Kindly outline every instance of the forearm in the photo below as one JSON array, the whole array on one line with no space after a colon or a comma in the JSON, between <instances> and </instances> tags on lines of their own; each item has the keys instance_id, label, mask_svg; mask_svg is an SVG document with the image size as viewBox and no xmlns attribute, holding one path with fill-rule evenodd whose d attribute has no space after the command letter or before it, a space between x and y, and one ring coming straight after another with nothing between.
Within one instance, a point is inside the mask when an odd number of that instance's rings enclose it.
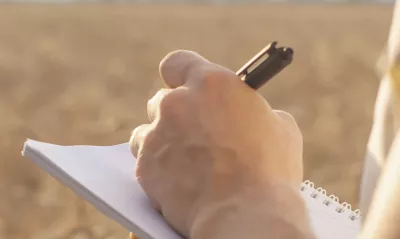
<instances>
[{"instance_id":1,"label":"forearm","mask_svg":"<svg viewBox=\"0 0 400 239\"><path fill-rule=\"evenodd\" d=\"M267 236L271 239L279 238L302 239L306 239L315 238L309 225L307 214L304 203L298 191L292 188L277 187L273 190L269 189L267 196L254 197L250 200L238 197L228 201L223 201L217 204L211 205L203 209L201 214L195 219L191 232L190 239L226 239L224 238L235 239L249 238L256 239L263 239ZM258 197L258 201L253 199Z\"/></svg>"}]
</instances>

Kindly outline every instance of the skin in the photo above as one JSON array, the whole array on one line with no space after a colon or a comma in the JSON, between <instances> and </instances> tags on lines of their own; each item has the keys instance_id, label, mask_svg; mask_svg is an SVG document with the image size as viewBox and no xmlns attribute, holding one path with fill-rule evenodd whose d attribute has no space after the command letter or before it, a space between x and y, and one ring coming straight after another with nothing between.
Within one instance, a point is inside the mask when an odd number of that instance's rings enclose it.
<instances>
[{"instance_id":1,"label":"skin","mask_svg":"<svg viewBox=\"0 0 400 239\"><path fill-rule=\"evenodd\" d=\"M261 238L260 234L267 235L271 238L312 238L307 220L305 218L304 206L297 192L302 172L301 152L302 148L301 135L292 117L286 113L272 110L265 101L263 110L257 106L264 100L255 98L256 92L250 93L230 71L208 62L220 70L208 72L207 62L193 52L180 52L170 53L160 64L160 73L168 89L174 91L179 88L190 89L194 93L187 97L183 104L187 106L176 111L163 106L166 100L159 94L149 102L149 115L151 124L135 131L131 139L132 152L139 158L137 177L153 202L154 207L161 212L169 223L184 235L194 238ZM366 213L359 239L391 239L400 238L400 173L400 134L398 130L397 137L384 161L374 163L381 166L381 173L375 190L369 195L362 195L361 209ZM393 68L391 74L398 101L400 93L399 53L400 49L400 2L396 1L388 43L388 62ZM169 155L176 154L173 158L165 154L153 154L147 150L153 147L149 135L159 138L158 144L171 144ZM214 139L208 142L208 147L200 147L194 150L182 143L183 139L198 139L199 145L207 137ZM176 133L181 141L164 141L159 129L165 127L161 125L175 126L161 131ZM173 196L156 194L160 187L174 185L173 189L166 190L177 194ZM188 165L181 167L185 162L192 160L203 166L198 168ZM179 187L178 177L188 180L191 184ZM167 171L160 167L162 160L167 160L170 166ZM397 103L394 110L395 117L399 118L400 109ZM161 112L172 112L173 117L166 117ZM172 211L178 207L180 203L187 206L177 211ZM197 60L204 63L202 67L195 67ZM200 128L187 130L191 124ZM161 169L165 172L161 175L156 175ZM142 161L150 158L152 163ZM282 153L282 147L289 152ZM195 189L195 185L203 186Z\"/></svg>"},{"instance_id":2,"label":"skin","mask_svg":"<svg viewBox=\"0 0 400 239\"><path fill-rule=\"evenodd\" d=\"M140 126L135 129L130 140L131 151L137 159L136 177L151 201L154 208L159 211L173 228L187 238L195 239L244 238L263 238L267 235L269 239L302 239L315 238L310 228L305 207L298 190L303 179L302 156L302 137L294 118L286 112L274 110L258 93L247 86L231 71L208 61L196 53L188 51L177 51L166 56L160 65L160 74L167 87L159 91L148 103L149 124ZM358 239L400 239L400 200L400 134L399 132L385 163L360 234ZM137 238L130 233L132 239Z\"/></svg>"},{"instance_id":3,"label":"skin","mask_svg":"<svg viewBox=\"0 0 400 239\"><path fill-rule=\"evenodd\" d=\"M167 87L159 91L148 103L149 124L142 125L135 129L130 140L131 151L137 159L136 178L150 199L154 208L159 211L173 228L187 238L195 239L234 238L265 238L265 234L272 238L315 238L308 223L305 206L298 189L303 179L302 149L303 145L301 132L292 116L286 112L273 110L265 99L243 82L232 71L208 61L196 53L188 51L175 51L166 56L160 64L160 74Z\"/></svg>"}]
</instances>

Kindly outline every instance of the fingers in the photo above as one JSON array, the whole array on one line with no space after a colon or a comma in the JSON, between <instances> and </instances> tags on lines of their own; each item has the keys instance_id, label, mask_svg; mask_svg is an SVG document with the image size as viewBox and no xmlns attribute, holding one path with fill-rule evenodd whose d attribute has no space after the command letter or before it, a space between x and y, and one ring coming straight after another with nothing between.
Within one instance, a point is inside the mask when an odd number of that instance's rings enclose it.
<instances>
[{"instance_id":1,"label":"fingers","mask_svg":"<svg viewBox=\"0 0 400 239\"><path fill-rule=\"evenodd\" d=\"M180 50L169 53L161 62L159 67L160 75L167 87L172 88L176 88L182 86L186 83L188 79L194 80L199 79L205 76L201 68L214 65L197 53L192 51Z\"/></svg>"},{"instance_id":2,"label":"fingers","mask_svg":"<svg viewBox=\"0 0 400 239\"><path fill-rule=\"evenodd\" d=\"M148 101L147 108L148 117L151 123L152 122L155 120L155 119L157 115L157 112L159 108L160 103L167 94L171 92L171 89L161 89Z\"/></svg>"},{"instance_id":3,"label":"fingers","mask_svg":"<svg viewBox=\"0 0 400 239\"><path fill-rule=\"evenodd\" d=\"M134 130L131 136L129 143L131 151L135 158L137 158L139 149L141 145L143 142L144 137L147 135L150 130L150 124L143 124L145 125L141 125L134 129Z\"/></svg>"}]
</instances>

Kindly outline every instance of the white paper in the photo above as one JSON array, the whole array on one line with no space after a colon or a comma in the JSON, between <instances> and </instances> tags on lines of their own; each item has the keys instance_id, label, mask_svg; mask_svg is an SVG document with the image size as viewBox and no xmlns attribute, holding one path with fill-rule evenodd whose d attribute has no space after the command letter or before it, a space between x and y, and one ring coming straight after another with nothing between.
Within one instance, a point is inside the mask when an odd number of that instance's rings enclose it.
<instances>
[{"instance_id":1,"label":"white paper","mask_svg":"<svg viewBox=\"0 0 400 239\"><path fill-rule=\"evenodd\" d=\"M315 188L306 186L305 190L301 192L301 194L306 203L306 206L308 210L311 226L315 234L318 239L356 239L358 234L360 230L360 218L354 221L350 220L350 218L353 214L353 211L349 210L343 211L342 213L338 213L336 210L342 206L338 203L333 201L328 207L323 203L329 198L325 194L320 194L314 198L311 195L315 192Z\"/></svg>"},{"instance_id":2,"label":"white paper","mask_svg":"<svg viewBox=\"0 0 400 239\"><path fill-rule=\"evenodd\" d=\"M127 229L133 232L142 239L182 239L179 235L172 230L164 220L156 211L152 209L147 197L134 177L136 160L131 154L127 143L113 146L60 146L31 140L27 140L24 147L23 155L29 158L45 170L51 175L71 189L105 214L119 223Z\"/></svg>"},{"instance_id":3,"label":"white paper","mask_svg":"<svg viewBox=\"0 0 400 239\"><path fill-rule=\"evenodd\" d=\"M60 146L27 139L23 151L23 155L29 158L51 175L70 188L105 214L119 223L127 229L133 232L142 239L183 239L170 228L161 215L151 208L148 198L134 177L136 159L131 155L128 143L112 146ZM320 195L315 198L310 196L316 189L307 185L301 193L307 205L312 228L318 239L356 239L360 226L359 220L353 221L349 219L351 211L344 212L339 214L334 210L341 205L334 203L330 207L323 205L326 196Z\"/></svg>"}]
</instances>

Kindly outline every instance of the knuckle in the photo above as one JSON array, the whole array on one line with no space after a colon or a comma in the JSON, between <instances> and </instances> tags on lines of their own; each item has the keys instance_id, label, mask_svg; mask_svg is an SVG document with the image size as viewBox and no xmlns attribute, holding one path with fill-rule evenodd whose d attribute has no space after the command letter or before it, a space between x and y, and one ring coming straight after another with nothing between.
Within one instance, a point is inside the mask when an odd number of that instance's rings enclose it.
<instances>
[{"instance_id":1,"label":"knuckle","mask_svg":"<svg viewBox=\"0 0 400 239\"><path fill-rule=\"evenodd\" d=\"M136 152L136 143L133 137L132 136L129 142L129 146L131 153L135 154Z\"/></svg>"},{"instance_id":2,"label":"knuckle","mask_svg":"<svg viewBox=\"0 0 400 239\"><path fill-rule=\"evenodd\" d=\"M150 146L154 145L155 142L157 137L157 133L155 132L155 128L156 127L152 126L150 127L149 127L142 139L141 146L142 144L142 148L148 148Z\"/></svg>"},{"instance_id":3,"label":"knuckle","mask_svg":"<svg viewBox=\"0 0 400 239\"><path fill-rule=\"evenodd\" d=\"M157 106L170 91L167 89L162 89L158 91L157 91L155 95L147 102L147 107L149 108Z\"/></svg>"},{"instance_id":4,"label":"knuckle","mask_svg":"<svg viewBox=\"0 0 400 239\"><path fill-rule=\"evenodd\" d=\"M175 115L181 111L182 109L182 104L186 102L186 94L185 94L181 91L175 91L168 94L164 95L160 101L159 105L160 115L162 117L170 116L171 115Z\"/></svg>"},{"instance_id":5,"label":"knuckle","mask_svg":"<svg viewBox=\"0 0 400 239\"><path fill-rule=\"evenodd\" d=\"M129 147L132 154L136 157L138 157L138 153L143 146L146 141L146 140L151 133L152 131L152 126L149 124L144 124L135 128L134 131L133 131L129 141Z\"/></svg>"},{"instance_id":6,"label":"knuckle","mask_svg":"<svg viewBox=\"0 0 400 239\"><path fill-rule=\"evenodd\" d=\"M133 141L131 137L131 140L129 142L129 146L131 154L136 158L138 157L138 153L140 149L138 148L140 148L140 144L137 139L133 139Z\"/></svg>"},{"instance_id":7,"label":"knuckle","mask_svg":"<svg viewBox=\"0 0 400 239\"><path fill-rule=\"evenodd\" d=\"M136 127L132 133L131 137L130 138L129 145L131 153L134 153L132 154L136 155L138 150L139 144L139 143L141 140L141 134L143 134L139 131L143 130L144 125L139 125L141 126Z\"/></svg>"}]
</instances>

